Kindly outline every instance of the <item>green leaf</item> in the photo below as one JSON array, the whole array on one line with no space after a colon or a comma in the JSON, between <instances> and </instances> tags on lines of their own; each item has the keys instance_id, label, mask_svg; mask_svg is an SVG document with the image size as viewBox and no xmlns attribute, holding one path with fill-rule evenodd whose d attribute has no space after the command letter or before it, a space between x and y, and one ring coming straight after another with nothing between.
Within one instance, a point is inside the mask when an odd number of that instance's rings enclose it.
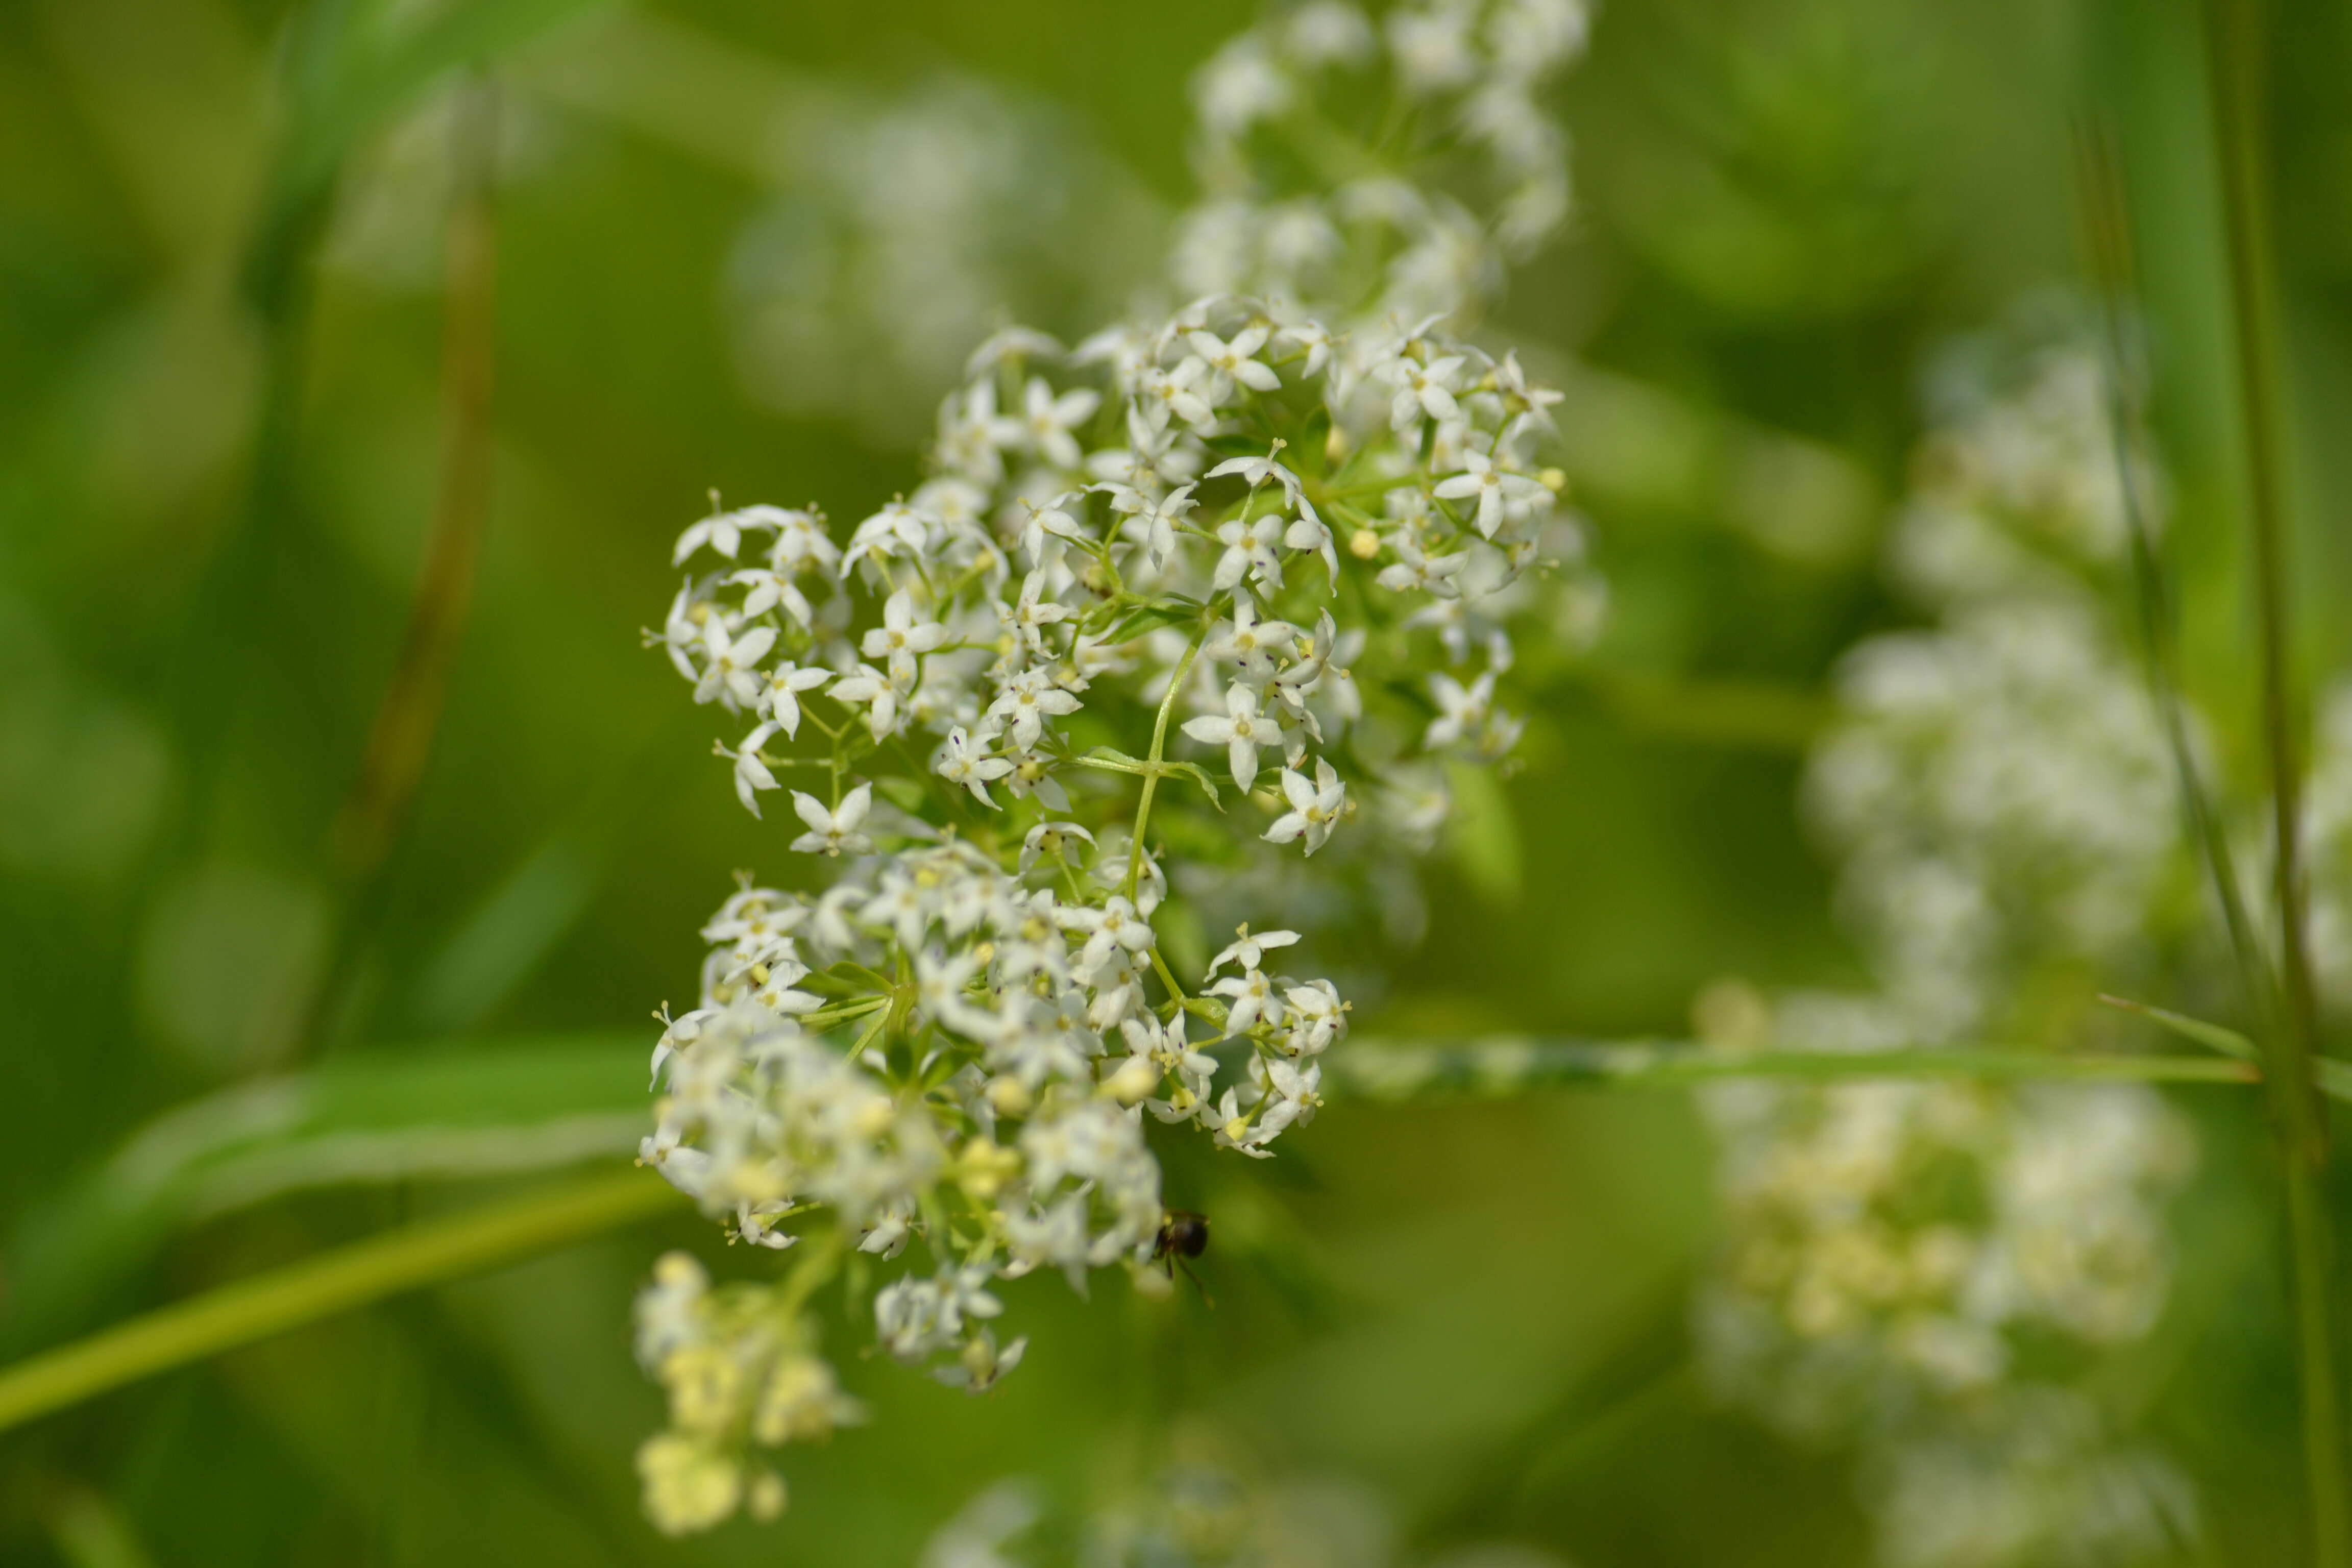
<instances>
[{"instance_id":1,"label":"green leaf","mask_svg":"<svg viewBox=\"0 0 2352 1568\"><path fill-rule=\"evenodd\" d=\"M1112 644L1125 642L1160 626L1195 624L1202 619L1205 605L1178 595L1172 602L1143 605L1133 609L1109 627L1095 635L1103 642Z\"/></svg>"},{"instance_id":2,"label":"green leaf","mask_svg":"<svg viewBox=\"0 0 2352 1568\"><path fill-rule=\"evenodd\" d=\"M1218 787L1209 774L1198 763L1179 762L1163 762L1162 768L1189 776L1204 793L1213 807L1222 814L1223 810Z\"/></svg>"},{"instance_id":3,"label":"green leaf","mask_svg":"<svg viewBox=\"0 0 2352 1568\"><path fill-rule=\"evenodd\" d=\"M408 1050L358 1051L303 1074L250 1083L173 1109L132 1134L112 1156L26 1214L8 1245L12 1289L0 1331L0 1350L13 1354L71 1331L121 1288L178 1228L292 1192L340 1185L524 1173L629 1156L646 1128L651 1028L623 1034L604 1033Z\"/></svg>"}]
</instances>

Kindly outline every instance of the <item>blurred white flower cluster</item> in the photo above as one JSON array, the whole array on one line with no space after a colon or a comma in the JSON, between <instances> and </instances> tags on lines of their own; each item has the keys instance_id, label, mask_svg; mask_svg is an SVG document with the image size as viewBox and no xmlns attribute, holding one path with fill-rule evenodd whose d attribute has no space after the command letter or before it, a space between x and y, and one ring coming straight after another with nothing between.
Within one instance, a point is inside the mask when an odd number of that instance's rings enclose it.
<instances>
[{"instance_id":1,"label":"blurred white flower cluster","mask_svg":"<svg viewBox=\"0 0 2352 1568\"><path fill-rule=\"evenodd\" d=\"M2157 718L2112 607L2127 537L2101 363L2081 341L2049 335L1969 343L1946 364L1889 566L1931 624L1864 640L1843 666L1840 717L1813 749L1804 787L1818 836L1838 858L1838 894L1877 985L1874 994L1763 996L1732 984L1702 999L1701 1031L1726 1043L1863 1049L2079 1040L2097 991L2130 987L2187 872L2173 784ZM1722 1085L1706 1100L1721 1136L1722 1244L1698 1316L1714 1377L1724 1394L1793 1434L1859 1443L1879 1525L1880 1560L1906 1568L1988 1568L2049 1562L2135 1562L2160 1556L2191 1517L2187 1488L2158 1458L2118 1447L2076 1379L2099 1354L2146 1333L2164 1308L2171 1270L2163 1205L2195 1161L2190 1132L2157 1093L2137 1086L2015 1088L1933 1081L1808 1088L1749 1082Z\"/></svg>"},{"instance_id":2,"label":"blurred white flower cluster","mask_svg":"<svg viewBox=\"0 0 2352 1568\"><path fill-rule=\"evenodd\" d=\"M803 1249L783 1284L730 1287L730 1306L644 1359L672 1393L673 1427L639 1456L655 1522L682 1531L773 1499L750 1450L819 1428L761 1424L756 1393L714 1403L688 1385L717 1355L751 1388L808 1340L800 1305L849 1250L887 1263L916 1244L925 1260L874 1292L876 1333L891 1353L977 1393L1019 1361L1025 1341L997 1342L995 1281L1052 1267L1083 1292L1090 1269L1120 1266L1149 1289L1165 1212L1145 1121L1197 1128L1218 1146L1256 1157L1320 1104L1321 1055L1346 1034L1348 1007L1330 981L1283 973L1297 932L1244 927L1200 972L1179 975L1154 925L1176 868L1318 853L1337 834L1423 847L1445 812L1441 762L1503 758L1521 730L1507 703L1511 619L1544 613L1581 555L1557 471L1537 466L1555 395L1527 382L1518 365L1386 308L1214 292L1160 320L1112 326L1071 348L1022 328L990 337L941 408L926 480L835 536L814 509L719 509L684 531L675 559L691 572L652 642L736 729L719 749L753 815L785 797L820 892L743 887L713 919L698 1005L669 1020L655 1056L657 1124L643 1155L746 1243ZM1547 8L1510 3L1443 11L1490 41ZM1327 4L1273 25L1370 38L1368 20ZM1450 117L1391 149L1402 163L1468 131ZM1204 118L1223 125L1213 74L1202 84ZM669 1259L649 1303L688 1274Z\"/></svg>"},{"instance_id":3,"label":"blurred white flower cluster","mask_svg":"<svg viewBox=\"0 0 2352 1568\"><path fill-rule=\"evenodd\" d=\"M1204 197L1180 223L1172 269L1179 285L1196 293L1242 292L1347 302L1367 317L1459 311L1495 294L1507 263L1526 257L1564 221L1571 200L1565 133L1541 103L1542 89L1584 50L1590 17L1583 0L1412 0L1373 20L1339 0L1313 0L1231 40L1201 71L1193 83L1199 122L1194 161Z\"/></svg>"},{"instance_id":4,"label":"blurred white flower cluster","mask_svg":"<svg viewBox=\"0 0 2352 1568\"><path fill-rule=\"evenodd\" d=\"M1023 1479L1009 1479L987 1487L931 1534L919 1561L921 1568L1042 1568L1065 1563L1092 1568L1559 1568L1559 1559L1542 1550L1518 1544L1476 1543L1424 1555L1405 1545L1392 1502L1367 1480L1346 1473L1287 1470L1277 1458L1251 1451L1214 1427L1179 1422L1165 1461L1144 1485L1098 1491L1078 1508L1057 1506L1053 1493Z\"/></svg>"},{"instance_id":5,"label":"blurred white flower cluster","mask_svg":"<svg viewBox=\"0 0 2352 1568\"><path fill-rule=\"evenodd\" d=\"M800 82L769 180L773 194L736 241L723 284L732 348L744 385L764 404L793 415L853 421L877 439L913 444L940 388L957 377L972 343L1005 317L1085 325L1116 313L1153 275L1167 216L1135 177L1051 110L976 79L935 72L890 95L853 93L826 81Z\"/></svg>"}]
</instances>

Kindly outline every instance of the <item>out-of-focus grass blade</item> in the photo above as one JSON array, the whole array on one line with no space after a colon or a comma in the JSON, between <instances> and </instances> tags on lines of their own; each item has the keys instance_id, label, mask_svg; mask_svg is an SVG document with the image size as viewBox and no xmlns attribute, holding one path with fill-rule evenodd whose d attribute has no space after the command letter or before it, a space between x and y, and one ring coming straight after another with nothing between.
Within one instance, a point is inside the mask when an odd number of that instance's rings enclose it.
<instances>
[{"instance_id":1,"label":"out-of-focus grass blade","mask_svg":"<svg viewBox=\"0 0 2352 1568\"><path fill-rule=\"evenodd\" d=\"M2232 1029L2126 998L2105 994L2098 998L2102 1003L2144 1017L2171 1032L2229 1057L2246 1061L2260 1061L2261 1050L2251 1038Z\"/></svg>"},{"instance_id":2,"label":"out-of-focus grass blade","mask_svg":"<svg viewBox=\"0 0 2352 1568\"><path fill-rule=\"evenodd\" d=\"M531 975L571 931L593 900L606 868L606 856L572 833L558 832L496 886L468 912L419 974L413 1005L417 1023L434 1034L478 1026Z\"/></svg>"},{"instance_id":3,"label":"out-of-focus grass blade","mask_svg":"<svg viewBox=\"0 0 2352 1568\"><path fill-rule=\"evenodd\" d=\"M14 1355L72 1330L138 1268L175 1228L294 1191L345 1184L533 1172L631 1154L646 1128L648 1037L638 1030L411 1051L349 1054L303 1074L241 1086L165 1112L130 1138L109 1160L27 1215L7 1250L12 1289L0 1327L0 1351Z\"/></svg>"},{"instance_id":4,"label":"out-of-focus grass blade","mask_svg":"<svg viewBox=\"0 0 2352 1568\"><path fill-rule=\"evenodd\" d=\"M1334 1097L1373 1101L1416 1101L1452 1097L1494 1097L1548 1088L1678 1087L1719 1080L1760 1079L1826 1082L1961 1078L2001 1081L2257 1083L2260 1070L2251 1064L2206 1057L2069 1053L1950 1045L1914 1046L1860 1051L1790 1048L1727 1049L1682 1041L1610 1042L1522 1037L1450 1041L1360 1038L1324 1058L1325 1083Z\"/></svg>"},{"instance_id":5,"label":"out-of-focus grass blade","mask_svg":"<svg viewBox=\"0 0 2352 1568\"><path fill-rule=\"evenodd\" d=\"M609 0L477 0L427 8L348 0L322 0L300 16L289 46L285 114L249 267L249 279L257 298L273 299L326 205L343 159L359 140L396 114L437 79L462 64L488 61Z\"/></svg>"},{"instance_id":6,"label":"out-of-focus grass blade","mask_svg":"<svg viewBox=\"0 0 2352 1568\"><path fill-rule=\"evenodd\" d=\"M2162 1027L2235 1059L2259 1063L2261 1049L2250 1037L2227 1027L2125 998L2103 994L2100 1001L2145 1017ZM2315 1084L2323 1094L2340 1100L2352 1100L2352 1063L2321 1056L2314 1058L2313 1069Z\"/></svg>"},{"instance_id":7,"label":"out-of-focus grass blade","mask_svg":"<svg viewBox=\"0 0 2352 1568\"><path fill-rule=\"evenodd\" d=\"M0 1431L127 1384L404 1291L460 1279L651 1215L679 1201L677 1194L652 1173L623 1169L583 1178L550 1192L398 1229L211 1290L63 1347L0 1368Z\"/></svg>"}]
</instances>

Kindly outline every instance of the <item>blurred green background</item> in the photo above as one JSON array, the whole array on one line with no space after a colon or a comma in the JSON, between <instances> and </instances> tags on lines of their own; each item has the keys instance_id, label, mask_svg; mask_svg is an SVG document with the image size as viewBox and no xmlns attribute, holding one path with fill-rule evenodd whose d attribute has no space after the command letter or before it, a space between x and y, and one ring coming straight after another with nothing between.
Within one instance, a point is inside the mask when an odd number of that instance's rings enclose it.
<instances>
[{"instance_id":1,"label":"blurred green background","mask_svg":"<svg viewBox=\"0 0 2352 1568\"><path fill-rule=\"evenodd\" d=\"M0 1236L24 1236L69 1181L159 1110L309 1060L579 1032L652 1042L647 1010L693 992L698 927L739 865L776 870L782 840L736 808L706 721L637 635L675 589L666 552L710 490L859 516L898 489L966 347L1007 315L1067 332L1097 325L1155 278L1166 216L1187 199L1185 77L1255 11L1247 5L693 3L11 0L0 5L0 967L11 1135L0 1174ZM1858 974L1792 805L1800 751L1837 652L1901 616L1877 583L1876 547L1918 426L1917 376L1936 344L2079 272L2068 129L2082 115L2113 125L2134 194L2194 681L2247 780L2245 643L2218 236L2195 8L2136 3L1619 0L1563 96L1580 199L1572 232L1521 273L1486 336L1562 386L1567 462L1613 594L1609 634L1535 714L1528 762L1429 872L1433 919L1360 1022L1387 1033L1511 1028L1677 1036L1707 981L1851 984ZM659 1408L628 1356L627 1297L665 1244L740 1266L688 1215L301 1331L0 1436L0 1562L85 1563L913 1563L927 1535L991 1479L1024 1473L1078 1508L1179 1419L1265 1468L1355 1477L1414 1554L1470 1540L1522 1540L1583 1564L1861 1563L1864 1531L1841 1455L1797 1451L1712 1406L1688 1362L1690 1283L1709 1246L1708 1140L1686 1099L1667 1093L1329 1112L1267 1165L1171 1158L1171 1189L1219 1218L1213 1311L1031 1279L1010 1293L1030 1360L984 1401L859 1358L866 1325L828 1331L874 1424L784 1461L794 1500L783 1522L668 1543L639 1521L629 1456ZM2190 1094L2207 1156L2177 1215L2183 1266L2171 1316L2135 1366L2149 1425L2200 1484L2212 1563L2278 1563L2294 1537L2293 1418L2255 1097ZM495 439L478 584L415 810L379 868L335 846L416 594L435 510L455 107L495 109ZM2313 2L2281 12L2273 119L2294 390L2303 621L2312 672L2341 664L2352 501L2352 13ZM9 1354L398 1220L480 1201L488 1180L346 1187L258 1205L147 1241ZM45 1289L12 1247L0 1315Z\"/></svg>"}]
</instances>

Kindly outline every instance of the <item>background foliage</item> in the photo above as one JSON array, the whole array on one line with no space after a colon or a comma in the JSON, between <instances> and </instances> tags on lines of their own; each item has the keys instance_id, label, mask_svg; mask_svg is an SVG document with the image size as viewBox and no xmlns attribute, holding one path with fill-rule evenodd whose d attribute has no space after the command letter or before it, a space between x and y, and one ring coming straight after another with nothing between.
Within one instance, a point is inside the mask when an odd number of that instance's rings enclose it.
<instances>
[{"instance_id":1,"label":"background foliage","mask_svg":"<svg viewBox=\"0 0 2352 1568\"><path fill-rule=\"evenodd\" d=\"M544 0L289 7L261 0L19 0L0 8L0 958L13 1116L0 1195L7 1354L394 1221L475 1202L498 1175L352 1185L148 1220L58 1206L68 1182L162 1110L299 1062L587 1030L606 1044L693 984L697 926L739 864L776 868L782 843L743 817L662 660L635 641L668 588L664 552L708 489L857 515L907 482L932 402L999 309L1067 331L1114 310L1157 265L1163 214L1183 196L1184 75L1252 14L1248 5L583 4ZM1427 939L1394 961L1366 1027L1678 1035L1707 982L1849 983L1857 973L1792 804L1798 758L1839 649L1900 617L1874 564L1935 345L2078 273L2069 117L2110 121L2129 170L2156 353L2156 430L2173 474L2190 673L2236 780L2255 782L2216 222L2195 13L2186 5L1623 0L1566 94L1582 204L1573 234L1517 277L1494 332L1558 385L1570 470L1613 586L1610 633L1533 718L1524 772L1474 797L1430 884ZM627 1356L627 1299L656 1246L713 1240L688 1215L300 1332L0 1437L0 1561L85 1563L903 1562L990 1478L1019 1472L1082 1504L1167 1431L1286 1473L1350 1476L1416 1553L1471 1539L1520 1539L1585 1563L1844 1563L1864 1551L1847 1468L1716 1410L1688 1363L1689 1288L1709 1245L1708 1140L1688 1100L1665 1091L1431 1108L1336 1108L1264 1167L1171 1160L1171 1191L1217 1218L1213 1311L1026 1280L1013 1305L1040 1330L1029 1364L986 1401L852 1361L876 1425L793 1459L787 1521L665 1543L637 1520L628 1456L658 1406ZM2204 1496L2212 1562L2279 1562L2295 1529L2292 1404L2255 1096L2187 1090L2207 1155L2176 1215L2182 1276L2166 1323L2119 1373ZM395 668L433 515L454 92L488 80L498 113L495 489L472 611L414 819L380 876L332 847L380 697ZM2274 91L2309 670L2342 663L2352 401L2352 137L2342 7L2283 7ZM892 117L910 102L949 105L927 134Z\"/></svg>"}]
</instances>

